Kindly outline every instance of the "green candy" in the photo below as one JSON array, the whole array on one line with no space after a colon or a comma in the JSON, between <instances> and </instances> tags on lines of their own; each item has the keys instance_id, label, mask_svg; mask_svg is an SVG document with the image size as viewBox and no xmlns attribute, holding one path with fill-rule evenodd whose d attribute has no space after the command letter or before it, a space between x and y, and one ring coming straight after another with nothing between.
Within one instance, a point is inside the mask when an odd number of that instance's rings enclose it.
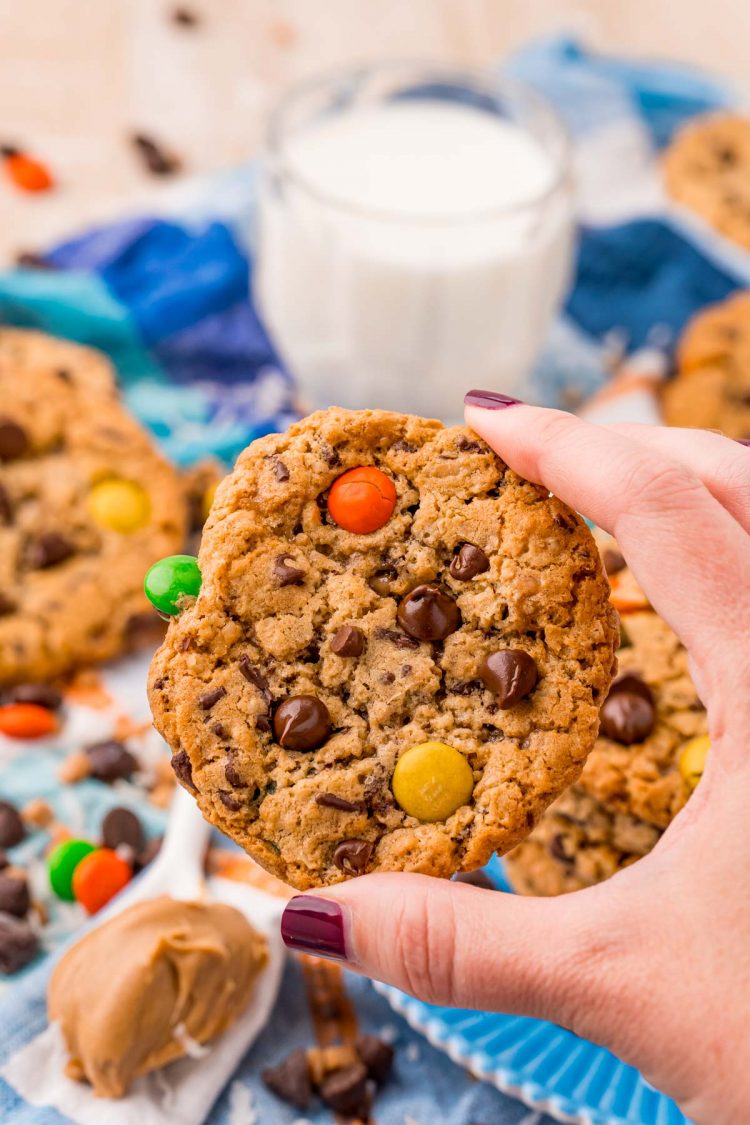
<instances>
[{"instance_id":1,"label":"green candy","mask_svg":"<svg viewBox=\"0 0 750 1125\"><path fill-rule=\"evenodd\" d=\"M167 616L177 615L181 610L180 602L183 598L197 596L201 587L201 575L197 560L193 555L173 555L157 561L148 571L144 583L144 588L147 598L159 612Z\"/></svg>"},{"instance_id":2,"label":"green candy","mask_svg":"<svg viewBox=\"0 0 750 1125\"><path fill-rule=\"evenodd\" d=\"M71 902L75 901L72 886L73 874L78 865L87 855L96 850L94 845L81 839L73 839L64 841L56 846L48 857L48 869L50 884L55 894L62 900Z\"/></svg>"}]
</instances>

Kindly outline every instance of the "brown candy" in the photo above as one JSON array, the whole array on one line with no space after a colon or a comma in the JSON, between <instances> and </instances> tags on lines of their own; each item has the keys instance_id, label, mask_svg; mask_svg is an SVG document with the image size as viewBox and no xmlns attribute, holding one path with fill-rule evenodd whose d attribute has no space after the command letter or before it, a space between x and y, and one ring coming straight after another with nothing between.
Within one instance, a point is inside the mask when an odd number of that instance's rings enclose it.
<instances>
[{"instance_id":1,"label":"brown candy","mask_svg":"<svg viewBox=\"0 0 750 1125\"><path fill-rule=\"evenodd\" d=\"M103 845L114 850L123 845L130 847L135 854L141 853L145 845L145 837L143 827L138 817L129 809L122 807L116 807L109 810L103 819L101 831Z\"/></svg>"},{"instance_id":2,"label":"brown candy","mask_svg":"<svg viewBox=\"0 0 750 1125\"><path fill-rule=\"evenodd\" d=\"M6 848L15 846L25 838L26 831L20 814L14 805L7 801L2 800L0 804L0 847Z\"/></svg>"},{"instance_id":3,"label":"brown candy","mask_svg":"<svg viewBox=\"0 0 750 1125\"><path fill-rule=\"evenodd\" d=\"M31 902L27 880L20 875L0 874L0 913L10 914L16 917L25 917L30 908Z\"/></svg>"},{"instance_id":4,"label":"brown candy","mask_svg":"<svg viewBox=\"0 0 750 1125\"><path fill-rule=\"evenodd\" d=\"M52 531L43 534L30 542L28 549L28 564L34 569L46 569L59 564L69 558L74 552L74 547L65 536L57 532Z\"/></svg>"},{"instance_id":5,"label":"brown candy","mask_svg":"<svg viewBox=\"0 0 750 1125\"><path fill-rule=\"evenodd\" d=\"M4 701L11 703L30 703L55 711L62 705L62 694L51 685L43 683L22 683L9 688L4 694Z\"/></svg>"},{"instance_id":6,"label":"brown candy","mask_svg":"<svg viewBox=\"0 0 750 1125\"><path fill-rule=\"evenodd\" d=\"M443 640L458 629L462 623L459 609L455 601L435 584L424 584L415 588L400 602L397 613L398 621L406 633L421 641L438 641Z\"/></svg>"},{"instance_id":7,"label":"brown candy","mask_svg":"<svg viewBox=\"0 0 750 1125\"><path fill-rule=\"evenodd\" d=\"M282 554L276 557L274 564L273 573L277 584L281 587L304 584L305 574L304 570L290 564L291 556L287 554Z\"/></svg>"},{"instance_id":8,"label":"brown candy","mask_svg":"<svg viewBox=\"0 0 750 1125\"><path fill-rule=\"evenodd\" d=\"M192 777L192 767L190 759L185 750L180 750L171 757L171 765L175 774L180 781L191 789L195 791L195 787Z\"/></svg>"},{"instance_id":9,"label":"brown candy","mask_svg":"<svg viewBox=\"0 0 750 1125\"><path fill-rule=\"evenodd\" d=\"M353 838L344 840L338 844L333 853L333 862L340 870L347 874L358 875L365 871L373 853L373 844L365 840Z\"/></svg>"},{"instance_id":10,"label":"brown candy","mask_svg":"<svg viewBox=\"0 0 750 1125\"><path fill-rule=\"evenodd\" d=\"M501 649L489 654L482 663L479 670L479 675L486 688L495 694L498 706L503 710L509 709L531 693L536 685L538 678L537 668L531 656L522 649Z\"/></svg>"},{"instance_id":11,"label":"brown candy","mask_svg":"<svg viewBox=\"0 0 750 1125\"><path fill-rule=\"evenodd\" d=\"M336 1113L365 1120L369 1117L368 1071L362 1063L355 1063L350 1066L337 1070L324 1079L319 1088L320 1097L326 1105Z\"/></svg>"},{"instance_id":12,"label":"brown candy","mask_svg":"<svg viewBox=\"0 0 750 1125\"><path fill-rule=\"evenodd\" d=\"M339 628L332 639L330 646L332 653L342 657L359 657L364 650L365 638L361 629L352 625L346 625Z\"/></svg>"},{"instance_id":13,"label":"brown candy","mask_svg":"<svg viewBox=\"0 0 750 1125\"><path fill-rule=\"evenodd\" d=\"M322 745L330 735L332 726L329 712L324 703L316 697L311 695L290 696L276 710L273 720L273 728L276 739L283 748L298 751L307 751L315 749Z\"/></svg>"},{"instance_id":14,"label":"brown candy","mask_svg":"<svg viewBox=\"0 0 750 1125\"><path fill-rule=\"evenodd\" d=\"M637 695L644 699L653 706L654 702L653 694L651 689L637 674L630 672L624 672L615 678L610 688L609 697L620 692L624 692Z\"/></svg>"},{"instance_id":15,"label":"brown candy","mask_svg":"<svg viewBox=\"0 0 750 1125\"><path fill-rule=\"evenodd\" d=\"M497 889L491 879L481 870L475 870L466 872L457 872L453 877L453 881L464 883L484 889L488 889L493 890Z\"/></svg>"},{"instance_id":16,"label":"brown candy","mask_svg":"<svg viewBox=\"0 0 750 1125\"><path fill-rule=\"evenodd\" d=\"M86 747L84 751L90 765L90 776L98 780L108 783L123 779L128 779L138 768L137 760L124 744L116 740L108 740Z\"/></svg>"},{"instance_id":17,"label":"brown candy","mask_svg":"<svg viewBox=\"0 0 750 1125\"><path fill-rule=\"evenodd\" d=\"M603 551L602 558L605 571L608 576L612 576L620 572L626 568L627 564L625 559L618 549L608 548Z\"/></svg>"},{"instance_id":18,"label":"brown candy","mask_svg":"<svg viewBox=\"0 0 750 1125\"><path fill-rule=\"evenodd\" d=\"M365 1034L358 1037L355 1044L355 1048L359 1057L367 1069L369 1077L379 1085L383 1083L389 1075L393 1062L395 1053L393 1047L384 1040L373 1034Z\"/></svg>"},{"instance_id":19,"label":"brown candy","mask_svg":"<svg viewBox=\"0 0 750 1125\"><path fill-rule=\"evenodd\" d=\"M6 913L0 913L0 973L7 974L15 973L31 961L37 953L38 947L38 939L28 923Z\"/></svg>"},{"instance_id":20,"label":"brown candy","mask_svg":"<svg viewBox=\"0 0 750 1125\"><path fill-rule=\"evenodd\" d=\"M28 448L29 442L26 431L12 419L2 415L0 419L0 461L12 461L22 456Z\"/></svg>"},{"instance_id":21,"label":"brown candy","mask_svg":"<svg viewBox=\"0 0 750 1125\"><path fill-rule=\"evenodd\" d=\"M619 691L609 695L602 708L600 718L600 733L611 740L627 746L644 741L652 733L655 722L655 711L652 703L641 695L628 691Z\"/></svg>"},{"instance_id":22,"label":"brown candy","mask_svg":"<svg viewBox=\"0 0 750 1125\"><path fill-rule=\"evenodd\" d=\"M449 573L455 579L461 581L467 581L489 569L490 563L488 557L482 549L469 543L464 543L450 564Z\"/></svg>"},{"instance_id":23,"label":"brown candy","mask_svg":"<svg viewBox=\"0 0 750 1125\"><path fill-rule=\"evenodd\" d=\"M280 1099L305 1111L311 1104L313 1091L308 1068L307 1052L301 1048L294 1051L277 1065L263 1070L261 1076L263 1083Z\"/></svg>"}]
</instances>

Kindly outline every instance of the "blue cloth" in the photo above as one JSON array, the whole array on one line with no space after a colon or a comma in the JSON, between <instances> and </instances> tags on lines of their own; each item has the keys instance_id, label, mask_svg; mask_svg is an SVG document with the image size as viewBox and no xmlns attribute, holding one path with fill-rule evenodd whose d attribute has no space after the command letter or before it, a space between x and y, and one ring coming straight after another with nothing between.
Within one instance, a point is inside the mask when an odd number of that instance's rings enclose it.
<instances>
[{"instance_id":1,"label":"blue cloth","mask_svg":"<svg viewBox=\"0 0 750 1125\"><path fill-rule=\"evenodd\" d=\"M130 220L85 233L48 252L56 272L18 270L0 275L0 321L43 329L100 347L114 359L128 405L154 432L168 453L182 464L210 452L228 462L256 435L284 428L295 415L294 384L276 354L253 305L251 225L255 187L252 169L239 169L217 179L208 191L200 184L180 214ZM665 205L645 214L624 206L616 221L587 224L581 235L576 280L565 310L554 329L533 381L540 400L559 404L572 386L585 395L605 381L604 336L617 328L631 349L640 347L656 324L666 324L675 334L698 307L721 297L750 278L750 268L709 237L697 240ZM622 135L639 138L652 155L667 142L675 129L697 112L733 104L733 94L720 83L687 68L597 56L567 38L537 42L508 61L507 70L535 86L554 103L568 125L579 157L593 154L596 165L606 169ZM549 1121L470 1077L410 1030L362 980L351 975L346 982L364 1030L395 1026L399 1047L395 1077L376 1103L380 1125L401 1125L409 1116L422 1125L439 1119L447 1125L481 1121L505 1125L541 1125ZM311 1042L308 1008L297 965L290 963L273 1019L241 1066L236 1078L251 1090L260 1122L290 1122L299 1117L265 1092L258 1071L295 1046ZM0 1060L39 1031L45 1022L41 967L19 978L0 997ZM11 1125L59 1125L60 1114L32 1109L0 1081L0 1118ZM21 766L0 774L0 796L23 796ZM221 1096L210 1118L211 1125L228 1125L230 1091ZM112 794L92 781L89 800L97 816ZM308 1116L316 1123L331 1120L320 1112Z\"/></svg>"}]
</instances>

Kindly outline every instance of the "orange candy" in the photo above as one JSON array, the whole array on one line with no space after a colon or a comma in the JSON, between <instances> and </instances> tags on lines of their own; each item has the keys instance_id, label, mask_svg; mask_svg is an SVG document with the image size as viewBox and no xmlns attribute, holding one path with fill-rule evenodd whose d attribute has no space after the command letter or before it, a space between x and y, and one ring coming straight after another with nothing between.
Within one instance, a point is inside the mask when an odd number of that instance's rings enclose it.
<instances>
[{"instance_id":1,"label":"orange candy","mask_svg":"<svg viewBox=\"0 0 750 1125\"><path fill-rule=\"evenodd\" d=\"M327 504L329 513L339 527L357 534L369 534L384 526L392 515L396 501L396 490L392 479L375 466L362 466L347 471L334 481L329 492Z\"/></svg>"},{"instance_id":2,"label":"orange candy","mask_svg":"<svg viewBox=\"0 0 750 1125\"><path fill-rule=\"evenodd\" d=\"M72 889L75 900L81 904L89 915L96 913L130 882L133 874L131 866L113 850L108 848L99 848L83 858L76 867L72 879Z\"/></svg>"},{"instance_id":3,"label":"orange candy","mask_svg":"<svg viewBox=\"0 0 750 1125\"><path fill-rule=\"evenodd\" d=\"M50 190L54 185L53 177L44 164L32 157L20 152L5 156L5 165L8 176L17 187L24 191L33 193Z\"/></svg>"},{"instance_id":4,"label":"orange candy","mask_svg":"<svg viewBox=\"0 0 750 1125\"><path fill-rule=\"evenodd\" d=\"M48 709L37 704L27 703L15 703L0 706L0 734L19 739L30 739L52 734L57 730L58 723L54 714Z\"/></svg>"}]
</instances>

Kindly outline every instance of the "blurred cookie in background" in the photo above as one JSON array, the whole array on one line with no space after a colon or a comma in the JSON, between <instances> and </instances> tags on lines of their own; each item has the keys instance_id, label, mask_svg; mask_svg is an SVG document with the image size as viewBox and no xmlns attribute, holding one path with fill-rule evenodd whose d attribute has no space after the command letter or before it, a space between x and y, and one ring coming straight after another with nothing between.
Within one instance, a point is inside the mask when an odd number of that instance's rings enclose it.
<instances>
[{"instance_id":1,"label":"blurred cookie in background","mask_svg":"<svg viewBox=\"0 0 750 1125\"><path fill-rule=\"evenodd\" d=\"M197 554L203 528L211 508L217 485L227 473L227 468L215 458L205 457L195 464L181 471L181 480L186 499L188 516L187 543L186 550L192 554Z\"/></svg>"},{"instance_id":2,"label":"blurred cookie in background","mask_svg":"<svg viewBox=\"0 0 750 1125\"><path fill-rule=\"evenodd\" d=\"M157 450L151 438L119 401L113 369L103 354L67 341L20 329L2 328L0 332L0 684L44 680L83 664L109 659L131 645L134 628L154 615L143 593L143 576L156 558L183 548L187 508L177 473Z\"/></svg>"}]
</instances>

